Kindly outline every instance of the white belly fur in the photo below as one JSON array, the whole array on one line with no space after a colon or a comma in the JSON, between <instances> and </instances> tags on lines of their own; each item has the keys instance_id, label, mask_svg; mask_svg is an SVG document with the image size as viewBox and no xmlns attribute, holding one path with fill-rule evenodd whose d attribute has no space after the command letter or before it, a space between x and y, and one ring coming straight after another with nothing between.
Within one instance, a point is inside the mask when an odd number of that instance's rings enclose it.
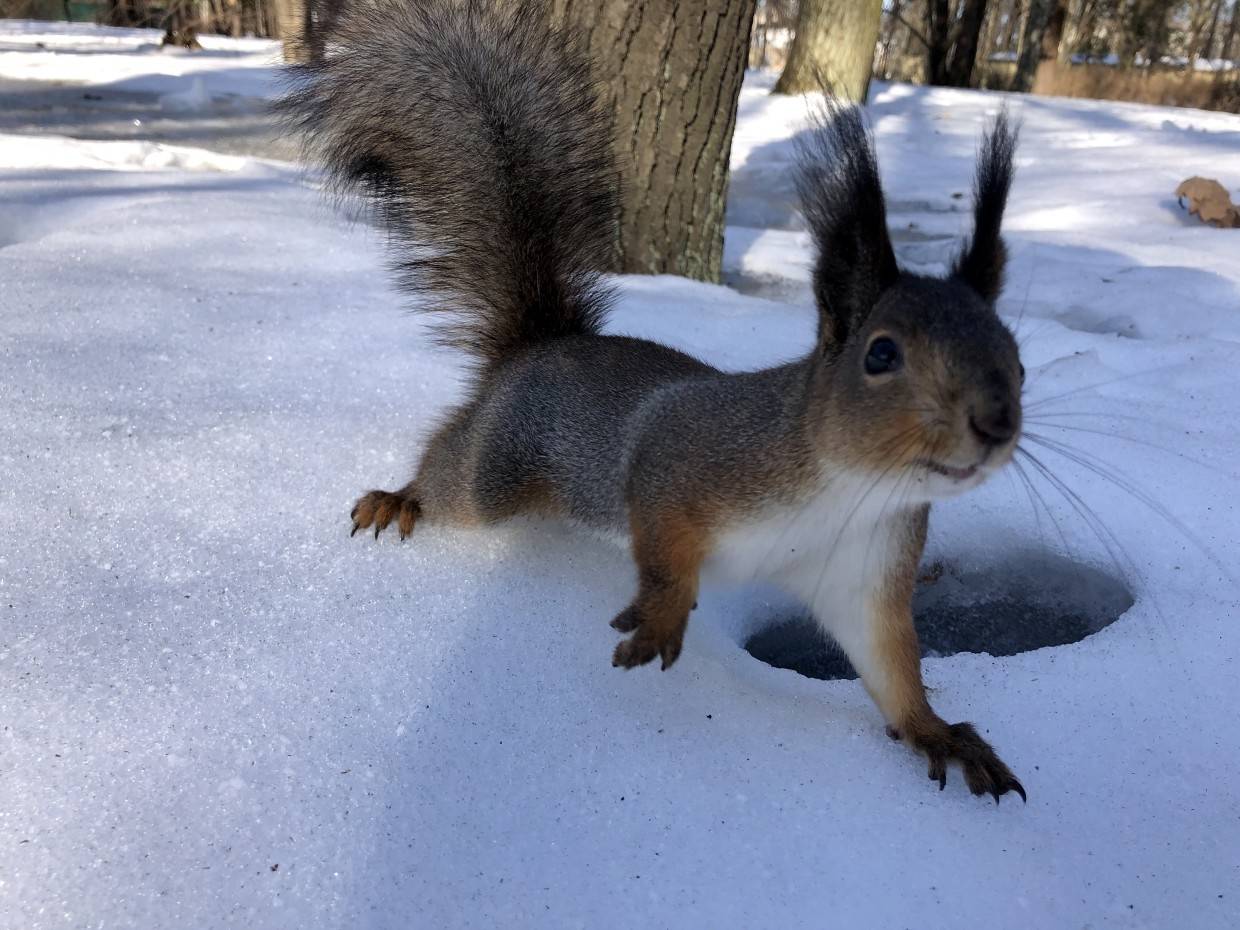
<instances>
[{"instance_id":1,"label":"white belly fur","mask_svg":"<svg viewBox=\"0 0 1240 930\"><path fill-rule=\"evenodd\" d=\"M797 506L780 508L727 530L717 539L714 551L704 568L707 574L734 582L771 581L803 601L813 612L820 625L838 639L850 639L845 630L864 623L870 598L885 578L887 565L895 552L895 530L904 523L892 519L897 510L922 502L918 494L911 502L906 493L907 485L898 479L885 479L876 483L872 477L840 475L809 500Z\"/></svg>"},{"instance_id":2,"label":"white belly fur","mask_svg":"<svg viewBox=\"0 0 1240 930\"><path fill-rule=\"evenodd\" d=\"M716 539L714 548L703 567L703 580L730 583L766 582L775 584L803 602L812 612L821 627L843 645L865 639L869 600L885 578L887 564L895 553L895 531L904 524L894 518L900 510L924 503L932 496L920 481L910 484L898 478L876 481L872 476L843 474L835 477L814 496L795 505L783 505L724 530ZM628 533L592 530L593 534L628 551L631 543Z\"/></svg>"}]
</instances>

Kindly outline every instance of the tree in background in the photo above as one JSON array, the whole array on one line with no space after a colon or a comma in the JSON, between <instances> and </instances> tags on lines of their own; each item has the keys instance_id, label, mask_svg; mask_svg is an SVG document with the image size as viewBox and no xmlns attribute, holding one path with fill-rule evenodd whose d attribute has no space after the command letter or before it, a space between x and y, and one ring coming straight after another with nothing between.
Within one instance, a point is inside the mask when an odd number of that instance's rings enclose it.
<instances>
[{"instance_id":1,"label":"tree in background","mask_svg":"<svg viewBox=\"0 0 1240 930\"><path fill-rule=\"evenodd\" d=\"M1219 57L1234 62L1240 53L1240 49L1236 45L1237 18L1240 13L1240 0L1232 0L1228 22L1228 27L1220 49Z\"/></svg>"},{"instance_id":2,"label":"tree in background","mask_svg":"<svg viewBox=\"0 0 1240 930\"><path fill-rule=\"evenodd\" d=\"M881 38L882 73L890 74L894 65L897 73L906 78L915 77L933 85L967 87L976 84L975 72L979 57L984 57L1000 24L990 15L990 0L888 0L883 10L885 17ZM920 59L916 75L908 73L898 63L914 57Z\"/></svg>"},{"instance_id":3,"label":"tree in background","mask_svg":"<svg viewBox=\"0 0 1240 930\"><path fill-rule=\"evenodd\" d=\"M1063 65L1070 63L1073 55L1083 51L1082 46L1087 35L1086 28L1090 25L1099 4L1096 0L1067 0L1059 44L1056 49L1056 60Z\"/></svg>"},{"instance_id":4,"label":"tree in background","mask_svg":"<svg viewBox=\"0 0 1240 930\"><path fill-rule=\"evenodd\" d=\"M926 76L929 83L934 85L964 87L970 86L977 55L978 45L986 12L987 0L927 0L925 7L925 39L927 58Z\"/></svg>"},{"instance_id":5,"label":"tree in background","mask_svg":"<svg viewBox=\"0 0 1240 930\"><path fill-rule=\"evenodd\" d=\"M882 0L801 0L797 15L795 33L788 59L774 92L785 94L798 94L821 89L823 82L837 95L854 100L864 100L868 89L882 15Z\"/></svg>"},{"instance_id":6,"label":"tree in background","mask_svg":"<svg viewBox=\"0 0 1240 930\"><path fill-rule=\"evenodd\" d=\"M553 14L584 37L597 70L595 76L614 113L618 154L625 175L615 267L622 272L675 274L715 282L721 275L724 221L730 151L756 0L552 0Z\"/></svg>"},{"instance_id":7,"label":"tree in background","mask_svg":"<svg viewBox=\"0 0 1240 930\"><path fill-rule=\"evenodd\" d=\"M1214 56L1214 51L1219 33L1219 24L1224 5L1223 0L1195 0L1190 6L1190 21L1188 41L1188 51L1189 67L1193 67L1198 59L1211 60Z\"/></svg>"},{"instance_id":8,"label":"tree in background","mask_svg":"<svg viewBox=\"0 0 1240 930\"><path fill-rule=\"evenodd\" d=\"M782 37L793 34L798 6L796 0L758 0L754 23L751 33L751 48L748 65L753 68L764 68L781 66L786 62L787 42ZM772 33L779 34L781 41L772 42Z\"/></svg>"},{"instance_id":9,"label":"tree in background","mask_svg":"<svg viewBox=\"0 0 1240 930\"><path fill-rule=\"evenodd\" d=\"M1240 111L1240 42L1236 38L1239 0L986 0L968 86L1029 91L1037 84L1046 93ZM963 68L952 75L951 61L962 65L968 56L952 59L953 35L971 35L974 26L968 15L968 0L886 0L876 73L899 80L965 84ZM1214 63L1208 70L1199 65L1203 58Z\"/></svg>"},{"instance_id":10,"label":"tree in background","mask_svg":"<svg viewBox=\"0 0 1240 930\"><path fill-rule=\"evenodd\" d=\"M196 34L216 33L235 37L249 35L268 37L278 35L271 0L107 0L96 7L96 21L103 25L161 28L166 32L162 44L197 49ZM7 4L0 0L0 15L15 15L21 8L12 9L13 4L9 2L10 13L4 14ZM31 3L32 10L41 8ZM46 4L42 8L46 16Z\"/></svg>"},{"instance_id":11,"label":"tree in background","mask_svg":"<svg viewBox=\"0 0 1240 930\"><path fill-rule=\"evenodd\" d=\"M166 8L163 21L164 34L161 41L161 46L170 46L193 50L202 48L196 36L200 25L196 0L173 0Z\"/></svg>"},{"instance_id":12,"label":"tree in background","mask_svg":"<svg viewBox=\"0 0 1240 930\"><path fill-rule=\"evenodd\" d=\"M1138 64L1138 57L1145 63L1157 63L1165 52L1169 36L1168 19L1173 7L1179 5L1173 0L1130 0L1120 5L1118 18L1119 36L1115 50L1121 65L1129 66Z\"/></svg>"},{"instance_id":13,"label":"tree in background","mask_svg":"<svg viewBox=\"0 0 1240 930\"><path fill-rule=\"evenodd\" d=\"M1015 73L1011 83L1011 90L1019 92L1031 91L1043 53L1048 24L1057 5L1055 0L1029 0Z\"/></svg>"},{"instance_id":14,"label":"tree in background","mask_svg":"<svg viewBox=\"0 0 1240 930\"><path fill-rule=\"evenodd\" d=\"M304 61L307 56L311 26L309 14L309 0L271 0L277 25L277 34L282 40L283 58L288 62Z\"/></svg>"}]
</instances>

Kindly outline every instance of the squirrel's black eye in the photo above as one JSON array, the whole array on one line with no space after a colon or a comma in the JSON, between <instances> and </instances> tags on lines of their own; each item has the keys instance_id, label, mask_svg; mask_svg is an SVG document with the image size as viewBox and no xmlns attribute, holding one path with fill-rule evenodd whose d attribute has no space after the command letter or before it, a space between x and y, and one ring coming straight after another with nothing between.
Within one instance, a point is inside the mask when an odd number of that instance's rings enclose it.
<instances>
[{"instance_id":1,"label":"squirrel's black eye","mask_svg":"<svg viewBox=\"0 0 1240 930\"><path fill-rule=\"evenodd\" d=\"M1021 363L1019 367L1020 371L1020 380L1022 385L1024 384L1026 377L1026 370L1024 365Z\"/></svg>"},{"instance_id":2,"label":"squirrel's black eye","mask_svg":"<svg viewBox=\"0 0 1240 930\"><path fill-rule=\"evenodd\" d=\"M902 363L902 358L900 350L896 343L889 337L877 337L870 345L864 362L866 374L875 375L893 372L899 369Z\"/></svg>"}]
</instances>

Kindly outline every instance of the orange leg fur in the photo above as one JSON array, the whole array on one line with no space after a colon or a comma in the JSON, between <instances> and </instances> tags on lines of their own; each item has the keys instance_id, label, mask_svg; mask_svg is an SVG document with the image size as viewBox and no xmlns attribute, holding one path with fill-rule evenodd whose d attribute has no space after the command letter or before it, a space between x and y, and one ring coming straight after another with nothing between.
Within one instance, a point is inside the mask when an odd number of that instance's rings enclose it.
<instances>
[{"instance_id":1,"label":"orange leg fur","mask_svg":"<svg viewBox=\"0 0 1240 930\"><path fill-rule=\"evenodd\" d=\"M931 707L926 696L920 668L920 652L911 609L917 566L925 541L926 513L893 540L889 560L879 574L878 585L860 595L850 610L837 610L833 616L821 617L860 675L862 681L886 719L891 737L904 740L928 759L928 776L944 788L948 763L959 763L970 791L977 795L988 794L997 799L1010 790L1025 798L1024 787L970 723L947 724Z\"/></svg>"},{"instance_id":2,"label":"orange leg fur","mask_svg":"<svg viewBox=\"0 0 1240 930\"><path fill-rule=\"evenodd\" d=\"M700 568L705 554L704 534L688 520L678 517L662 517L653 525L642 526L636 517L633 522L633 550L639 573L639 592L633 602L612 621L613 628L634 635L617 645L613 657L613 666L629 668L648 663L658 656L662 658L662 669L668 669L680 655L689 614L695 605Z\"/></svg>"},{"instance_id":3,"label":"orange leg fur","mask_svg":"<svg viewBox=\"0 0 1240 930\"><path fill-rule=\"evenodd\" d=\"M887 720L889 735L905 741L928 758L928 776L944 788L948 763L958 763L962 768L966 783L973 795L989 794L998 802L1002 794L1012 790L1025 799L1024 787L970 723L947 724L929 705L921 676L919 648L910 608L911 590L906 591L902 590L883 591L874 601L869 612L866 645L849 652L867 688Z\"/></svg>"}]
</instances>

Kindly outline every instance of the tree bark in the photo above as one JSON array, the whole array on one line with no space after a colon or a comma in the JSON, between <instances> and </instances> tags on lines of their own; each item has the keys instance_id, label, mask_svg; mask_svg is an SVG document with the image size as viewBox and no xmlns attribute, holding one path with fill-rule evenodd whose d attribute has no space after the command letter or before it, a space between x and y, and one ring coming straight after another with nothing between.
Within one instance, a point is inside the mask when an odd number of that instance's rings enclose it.
<instances>
[{"instance_id":1,"label":"tree bark","mask_svg":"<svg viewBox=\"0 0 1240 930\"><path fill-rule=\"evenodd\" d=\"M987 60L997 50L996 46L999 29L999 22L1002 15L1001 4L990 4L987 9L979 42L979 51L983 60Z\"/></svg>"},{"instance_id":2,"label":"tree bark","mask_svg":"<svg viewBox=\"0 0 1240 930\"><path fill-rule=\"evenodd\" d=\"M1021 2L1012 2L1006 19L1000 45L1002 51L1016 51L1019 44L1019 36L1018 32L1022 18Z\"/></svg>"},{"instance_id":3,"label":"tree bark","mask_svg":"<svg viewBox=\"0 0 1240 930\"><path fill-rule=\"evenodd\" d=\"M823 81L835 95L862 102L867 94L882 15L882 0L801 0L793 42L786 65L775 88L775 93L798 94L821 89Z\"/></svg>"},{"instance_id":4,"label":"tree bark","mask_svg":"<svg viewBox=\"0 0 1240 930\"><path fill-rule=\"evenodd\" d=\"M1021 48L1011 90L1019 92L1027 92L1031 90L1042 55L1043 40L1051 13L1056 4L1054 0L1030 0L1029 7L1022 35Z\"/></svg>"},{"instance_id":5,"label":"tree bark","mask_svg":"<svg viewBox=\"0 0 1240 930\"><path fill-rule=\"evenodd\" d=\"M1057 0L1052 5L1042 39L1041 60L1047 60L1057 58L1069 14L1068 5L1068 0Z\"/></svg>"},{"instance_id":6,"label":"tree bark","mask_svg":"<svg viewBox=\"0 0 1240 930\"><path fill-rule=\"evenodd\" d=\"M872 72L880 71L884 79L890 72L891 51L895 36L901 24L901 16L904 0L892 0L890 7L884 11L885 19L880 16L879 41L881 45L881 52L877 52Z\"/></svg>"},{"instance_id":7,"label":"tree bark","mask_svg":"<svg viewBox=\"0 0 1240 930\"><path fill-rule=\"evenodd\" d=\"M1082 37L1082 31L1086 16L1089 0L1069 0L1065 10L1065 16L1062 31L1056 52L1056 58L1062 65L1070 62L1072 56L1078 52Z\"/></svg>"},{"instance_id":8,"label":"tree bark","mask_svg":"<svg viewBox=\"0 0 1240 930\"><path fill-rule=\"evenodd\" d=\"M1210 24L1204 39L1197 48L1190 59L1190 68L1198 56L1208 60L1212 59L1218 24L1223 5L1222 0L1213 0Z\"/></svg>"},{"instance_id":9,"label":"tree bark","mask_svg":"<svg viewBox=\"0 0 1240 930\"><path fill-rule=\"evenodd\" d=\"M986 0L963 0L959 17L954 32L947 69L947 78L951 86L962 87L970 86L977 55L979 38L986 11Z\"/></svg>"},{"instance_id":10,"label":"tree bark","mask_svg":"<svg viewBox=\"0 0 1240 930\"><path fill-rule=\"evenodd\" d=\"M1144 54L1149 66L1153 68L1159 64L1166 48L1169 32L1168 20L1173 4L1164 1L1149 3L1147 25L1148 37L1144 47Z\"/></svg>"},{"instance_id":11,"label":"tree bark","mask_svg":"<svg viewBox=\"0 0 1240 930\"><path fill-rule=\"evenodd\" d=\"M1240 2L1233 2L1230 14L1228 27L1219 56L1228 60L1232 60L1232 51L1234 39L1236 32L1238 15L1240 15Z\"/></svg>"},{"instance_id":12,"label":"tree bark","mask_svg":"<svg viewBox=\"0 0 1240 930\"><path fill-rule=\"evenodd\" d=\"M979 40L986 13L987 0L927 0L925 10L927 49L926 79L931 85L965 87L970 86L977 56Z\"/></svg>"},{"instance_id":13,"label":"tree bark","mask_svg":"<svg viewBox=\"0 0 1240 930\"><path fill-rule=\"evenodd\" d=\"M199 19L192 14L190 0L174 0L168 5L164 19L164 34L161 41L161 46L169 46L195 50L202 49L197 37Z\"/></svg>"},{"instance_id":14,"label":"tree bark","mask_svg":"<svg viewBox=\"0 0 1240 930\"><path fill-rule=\"evenodd\" d=\"M1119 37L1117 49L1121 64L1128 67L1134 64L1137 53L1143 54L1149 67L1157 65L1165 47L1168 34L1168 18L1175 0L1134 0L1123 10L1119 23Z\"/></svg>"},{"instance_id":15,"label":"tree bark","mask_svg":"<svg viewBox=\"0 0 1240 930\"><path fill-rule=\"evenodd\" d=\"M279 37L282 41L283 58L287 62L297 62L306 60L308 56L307 34L308 0L272 0Z\"/></svg>"},{"instance_id":16,"label":"tree bark","mask_svg":"<svg viewBox=\"0 0 1240 930\"><path fill-rule=\"evenodd\" d=\"M756 0L552 0L553 15L584 38L596 69L595 76L614 114L617 152L624 186L615 268L626 273L668 273L717 282L721 274L724 221L730 150Z\"/></svg>"},{"instance_id":17,"label":"tree bark","mask_svg":"<svg viewBox=\"0 0 1240 930\"><path fill-rule=\"evenodd\" d=\"M952 5L948 0L926 0L926 37L928 41L926 78L929 85L944 86L950 83L947 69L950 41L950 29Z\"/></svg>"}]
</instances>

